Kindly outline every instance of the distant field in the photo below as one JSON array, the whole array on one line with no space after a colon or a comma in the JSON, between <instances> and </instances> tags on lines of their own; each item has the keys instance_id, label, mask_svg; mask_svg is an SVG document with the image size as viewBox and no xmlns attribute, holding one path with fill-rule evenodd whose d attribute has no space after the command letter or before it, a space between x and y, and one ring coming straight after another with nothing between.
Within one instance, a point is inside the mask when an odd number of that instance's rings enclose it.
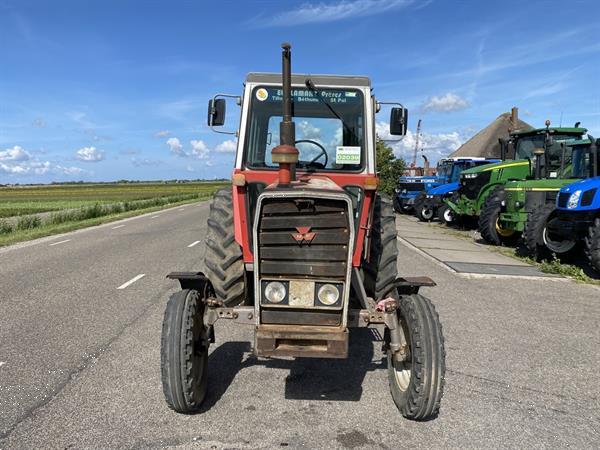
<instances>
[{"instance_id":1,"label":"distant field","mask_svg":"<svg viewBox=\"0 0 600 450\"><path fill-rule=\"evenodd\" d=\"M188 183L131 183L64 185L30 186L16 187L0 187L0 218L4 218L83 207L98 204L110 204L121 202L168 197L176 198L180 195L182 199L196 194L200 197L211 194L217 189L227 184L222 182L192 182Z\"/></svg>"}]
</instances>

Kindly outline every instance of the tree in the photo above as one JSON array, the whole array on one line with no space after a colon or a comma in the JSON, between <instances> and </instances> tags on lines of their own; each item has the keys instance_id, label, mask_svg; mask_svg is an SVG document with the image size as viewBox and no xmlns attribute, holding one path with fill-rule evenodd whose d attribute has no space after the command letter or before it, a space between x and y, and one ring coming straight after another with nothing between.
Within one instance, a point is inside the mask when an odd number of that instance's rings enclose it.
<instances>
[{"instance_id":1,"label":"tree","mask_svg":"<svg viewBox=\"0 0 600 450\"><path fill-rule=\"evenodd\" d=\"M401 158L396 158L391 147L385 144L386 143L378 138L376 142L376 155L377 169L379 176L379 191L388 195L393 196L395 187L396 187L399 178L403 173L406 167L405 161Z\"/></svg>"}]
</instances>

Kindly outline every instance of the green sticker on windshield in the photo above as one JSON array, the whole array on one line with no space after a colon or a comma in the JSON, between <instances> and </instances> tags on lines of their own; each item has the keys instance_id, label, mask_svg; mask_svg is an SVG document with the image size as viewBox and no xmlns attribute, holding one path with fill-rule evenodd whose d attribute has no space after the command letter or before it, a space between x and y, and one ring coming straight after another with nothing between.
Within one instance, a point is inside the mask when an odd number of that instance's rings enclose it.
<instances>
[{"instance_id":1,"label":"green sticker on windshield","mask_svg":"<svg viewBox=\"0 0 600 450\"><path fill-rule=\"evenodd\" d=\"M336 164L360 164L361 154L361 146L336 146Z\"/></svg>"}]
</instances>

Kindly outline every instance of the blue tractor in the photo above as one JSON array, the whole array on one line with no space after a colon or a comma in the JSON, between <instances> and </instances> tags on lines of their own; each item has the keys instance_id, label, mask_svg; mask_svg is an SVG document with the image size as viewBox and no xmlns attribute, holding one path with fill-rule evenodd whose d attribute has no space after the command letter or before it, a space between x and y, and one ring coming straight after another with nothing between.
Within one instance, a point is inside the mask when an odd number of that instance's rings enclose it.
<instances>
[{"instance_id":1,"label":"blue tractor","mask_svg":"<svg viewBox=\"0 0 600 450\"><path fill-rule=\"evenodd\" d=\"M589 178L567 185L561 188L556 201L556 208L549 218L542 234L543 238L543 244L549 254L562 255L574 250L579 243L584 243L585 252L593 268L600 274L600 200L599 151L600 141L589 136L591 143L586 157L583 161L584 171Z\"/></svg>"},{"instance_id":2,"label":"blue tractor","mask_svg":"<svg viewBox=\"0 0 600 450\"><path fill-rule=\"evenodd\" d=\"M420 221L431 221L437 216L442 222L449 223L453 222L454 218L452 214L452 210L444 203L444 199L449 198L458 190L460 173L465 170L478 166L493 163L500 162L500 159L488 159L481 157L458 157L456 158L448 158L441 160L438 164L438 182L434 183L416 196L414 203L414 210L415 214Z\"/></svg>"}]
</instances>

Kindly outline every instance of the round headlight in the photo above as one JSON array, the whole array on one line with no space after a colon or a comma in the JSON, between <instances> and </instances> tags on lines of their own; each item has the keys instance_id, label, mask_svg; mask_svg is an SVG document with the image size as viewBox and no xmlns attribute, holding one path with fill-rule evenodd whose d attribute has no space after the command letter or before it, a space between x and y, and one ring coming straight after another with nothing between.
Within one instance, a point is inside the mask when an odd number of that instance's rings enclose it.
<instances>
[{"instance_id":1,"label":"round headlight","mask_svg":"<svg viewBox=\"0 0 600 450\"><path fill-rule=\"evenodd\" d=\"M272 303L279 303L283 301L286 295L286 289L283 283L276 282L271 282L266 285L265 290L265 296L268 301Z\"/></svg>"},{"instance_id":2,"label":"round headlight","mask_svg":"<svg viewBox=\"0 0 600 450\"><path fill-rule=\"evenodd\" d=\"M319 301L325 305L329 306L334 304L338 301L339 297L339 291L334 285L330 284L324 284L319 288L318 293L318 297Z\"/></svg>"}]
</instances>

